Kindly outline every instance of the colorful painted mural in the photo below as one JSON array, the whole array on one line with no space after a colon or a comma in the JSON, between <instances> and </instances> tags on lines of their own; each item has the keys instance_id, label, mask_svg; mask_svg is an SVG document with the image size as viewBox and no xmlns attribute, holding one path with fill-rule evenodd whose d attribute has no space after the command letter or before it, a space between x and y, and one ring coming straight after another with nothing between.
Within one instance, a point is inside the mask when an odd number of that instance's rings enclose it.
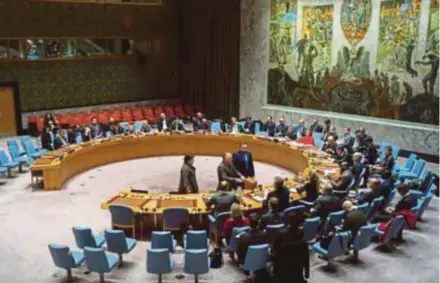
<instances>
[{"instance_id":1,"label":"colorful painted mural","mask_svg":"<svg viewBox=\"0 0 440 283\"><path fill-rule=\"evenodd\" d=\"M341 12L341 27L343 31L345 37L350 44L356 46L365 36L367 32L370 25L371 17L371 0L344 0L342 5Z\"/></svg>"}]
</instances>

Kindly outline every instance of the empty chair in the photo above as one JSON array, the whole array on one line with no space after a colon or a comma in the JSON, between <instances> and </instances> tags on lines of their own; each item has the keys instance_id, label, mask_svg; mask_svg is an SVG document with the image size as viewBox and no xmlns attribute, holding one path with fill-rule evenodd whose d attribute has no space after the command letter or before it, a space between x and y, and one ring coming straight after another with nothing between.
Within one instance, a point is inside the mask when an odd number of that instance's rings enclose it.
<instances>
[{"instance_id":1,"label":"empty chair","mask_svg":"<svg viewBox=\"0 0 440 283\"><path fill-rule=\"evenodd\" d=\"M186 274L190 274L195 276L195 282L198 283L198 276L204 274L209 273L210 265L208 254L208 249L186 249L185 252L184 267L184 271Z\"/></svg>"},{"instance_id":2,"label":"empty chair","mask_svg":"<svg viewBox=\"0 0 440 283\"><path fill-rule=\"evenodd\" d=\"M304 212L305 210L305 206L303 205L296 205L298 206L289 207L284 210L284 215L287 217L288 214L295 213L299 211L300 211Z\"/></svg>"},{"instance_id":3,"label":"empty chair","mask_svg":"<svg viewBox=\"0 0 440 283\"><path fill-rule=\"evenodd\" d=\"M162 105L160 104L159 104L155 106L154 113L157 119L158 118L159 118L162 112L163 113L164 113L164 109Z\"/></svg>"},{"instance_id":4,"label":"empty chair","mask_svg":"<svg viewBox=\"0 0 440 283\"><path fill-rule=\"evenodd\" d=\"M147 105L145 109L145 117L148 121L149 122L155 122L157 119L157 117L155 117L153 109L151 105Z\"/></svg>"},{"instance_id":5,"label":"empty chair","mask_svg":"<svg viewBox=\"0 0 440 283\"><path fill-rule=\"evenodd\" d=\"M174 263L168 249L156 249L148 248L147 251L146 268L148 273L157 274L159 277L158 282L161 283L163 274L171 273L174 266Z\"/></svg>"},{"instance_id":6,"label":"empty chair","mask_svg":"<svg viewBox=\"0 0 440 283\"><path fill-rule=\"evenodd\" d=\"M192 230L188 231L185 236L184 245L185 250L186 249L208 249L208 245L207 232L204 230L197 231Z\"/></svg>"},{"instance_id":7,"label":"empty chair","mask_svg":"<svg viewBox=\"0 0 440 283\"><path fill-rule=\"evenodd\" d=\"M253 245L249 246L246 254L245 261L243 267L244 270L248 272L253 273L256 271L262 270L266 268L266 265L269 259L269 246L268 244L265 244L261 245Z\"/></svg>"},{"instance_id":8,"label":"empty chair","mask_svg":"<svg viewBox=\"0 0 440 283\"><path fill-rule=\"evenodd\" d=\"M426 164L426 161L422 159L419 159L410 172L399 172L398 177L398 179L415 179L419 178Z\"/></svg>"},{"instance_id":9,"label":"empty chair","mask_svg":"<svg viewBox=\"0 0 440 283\"><path fill-rule=\"evenodd\" d=\"M193 106L189 104L185 104L184 107L184 109L187 114L188 115L190 116L194 116L195 114Z\"/></svg>"},{"instance_id":10,"label":"empty chair","mask_svg":"<svg viewBox=\"0 0 440 283\"><path fill-rule=\"evenodd\" d=\"M175 106L174 104L174 109L176 116L180 118L184 118L188 117L188 115L183 109L181 104L176 104Z\"/></svg>"},{"instance_id":11,"label":"empty chair","mask_svg":"<svg viewBox=\"0 0 440 283\"><path fill-rule=\"evenodd\" d=\"M341 211L333 212L328 215L327 222L326 224L328 225L337 226L342 224L342 221L345 213L342 209Z\"/></svg>"},{"instance_id":12,"label":"empty chair","mask_svg":"<svg viewBox=\"0 0 440 283\"><path fill-rule=\"evenodd\" d=\"M315 240L317 236L319 226L320 222L320 217L316 217L312 218L309 218L305 219L303 227L303 240L307 242L310 242Z\"/></svg>"},{"instance_id":13,"label":"empty chair","mask_svg":"<svg viewBox=\"0 0 440 283\"><path fill-rule=\"evenodd\" d=\"M120 122L119 125L122 129L124 131L126 131L128 129L129 125L129 123L127 122Z\"/></svg>"},{"instance_id":14,"label":"empty chair","mask_svg":"<svg viewBox=\"0 0 440 283\"><path fill-rule=\"evenodd\" d=\"M132 237L136 238L135 228L136 228L135 220L135 216L134 212L131 207L123 205L110 205L109 208L110 214L111 212L111 217L112 229L116 228L117 229L131 229L132 231Z\"/></svg>"},{"instance_id":15,"label":"empty chair","mask_svg":"<svg viewBox=\"0 0 440 283\"><path fill-rule=\"evenodd\" d=\"M322 150L324 148L325 144L325 143L322 139L318 139L314 138L314 143L316 147L317 148Z\"/></svg>"},{"instance_id":16,"label":"empty chair","mask_svg":"<svg viewBox=\"0 0 440 283\"><path fill-rule=\"evenodd\" d=\"M312 247L313 247L313 250L322 255L328 260L328 263L327 268L331 268L331 259L342 255L346 252L348 251L349 236L349 232L339 232L334 235L329 245L327 250L322 247L320 242L315 243Z\"/></svg>"},{"instance_id":17,"label":"empty chair","mask_svg":"<svg viewBox=\"0 0 440 283\"><path fill-rule=\"evenodd\" d=\"M416 215L417 217L417 219L421 220L422 216L424 212L429 206L430 203L433 197L433 193L429 191L425 198L424 196L422 207L421 207Z\"/></svg>"},{"instance_id":18,"label":"empty chair","mask_svg":"<svg viewBox=\"0 0 440 283\"><path fill-rule=\"evenodd\" d=\"M105 230L105 238L107 245L107 251L115 253L119 255L119 262L122 266L123 259L122 255L128 253L132 250L133 250L136 245L136 240L131 238L126 238L123 230Z\"/></svg>"},{"instance_id":19,"label":"empty chair","mask_svg":"<svg viewBox=\"0 0 440 283\"><path fill-rule=\"evenodd\" d=\"M68 246L64 245L53 244L49 244L49 248L51 255L53 261L56 266L60 268L66 269L67 273L67 280L69 283L72 277L71 269L78 267L81 265L85 258L82 252L78 251L71 251Z\"/></svg>"},{"instance_id":20,"label":"empty chair","mask_svg":"<svg viewBox=\"0 0 440 283\"><path fill-rule=\"evenodd\" d=\"M281 230L285 227L284 224L277 224L273 225L267 225L265 229L266 229L267 235L270 244L271 243L276 239L276 238Z\"/></svg>"},{"instance_id":21,"label":"empty chair","mask_svg":"<svg viewBox=\"0 0 440 283\"><path fill-rule=\"evenodd\" d=\"M8 149L11 153L11 149L14 148L14 152L15 150L18 154L18 156L22 156L26 154L26 152L22 149L19 146L16 140L14 139L8 139L7 142Z\"/></svg>"},{"instance_id":22,"label":"empty chair","mask_svg":"<svg viewBox=\"0 0 440 283\"><path fill-rule=\"evenodd\" d=\"M171 105L166 105L165 108L165 113L168 118L173 119L177 116L175 114L173 108Z\"/></svg>"},{"instance_id":23,"label":"empty chair","mask_svg":"<svg viewBox=\"0 0 440 283\"><path fill-rule=\"evenodd\" d=\"M323 134L320 132L313 132L312 135L315 140L315 144L316 144L316 140L322 140Z\"/></svg>"},{"instance_id":24,"label":"empty chair","mask_svg":"<svg viewBox=\"0 0 440 283\"><path fill-rule=\"evenodd\" d=\"M399 156L400 151L400 147L396 145L393 145L392 148L392 154L394 159L397 160Z\"/></svg>"},{"instance_id":25,"label":"empty chair","mask_svg":"<svg viewBox=\"0 0 440 283\"><path fill-rule=\"evenodd\" d=\"M173 237L170 231L153 231L151 235L151 248L154 249L168 249L169 253L173 253L176 247L177 243L175 239Z\"/></svg>"},{"instance_id":26,"label":"empty chair","mask_svg":"<svg viewBox=\"0 0 440 283\"><path fill-rule=\"evenodd\" d=\"M21 172L21 165L19 162L15 161L11 161L4 151L5 150L0 149L0 162L1 166L6 167L8 172L8 177L12 177L11 170L15 168L19 167L19 171Z\"/></svg>"},{"instance_id":27,"label":"empty chair","mask_svg":"<svg viewBox=\"0 0 440 283\"><path fill-rule=\"evenodd\" d=\"M369 203L367 202L364 203L359 205L357 205L357 209L362 211L365 215L367 215L369 208Z\"/></svg>"},{"instance_id":28,"label":"empty chair","mask_svg":"<svg viewBox=\"0 0 440 283\"><path fill-rule=\"evenodd\" d=\"M209 232L210 236L214 234L214 242L218 247L219 243L218 239L220 235L225 223L230 216L230 212L223 212L225 213L220 213L215 216L211 215L208 215L209 225Z\"/></svg>"},{"instance_id":29,"label":"empty chair","mask_svg":"<svg viewBox=\"0 0 440 283\"><path fill-rule=\"evenodd\" d=\"M187 223L188 219L188 211L186 208L182 207L173 207L171 208L167 208L163 210L163 229L165 230L182 231L182 229L186 228Z\"/></svg>"},{"instance_id":30,"label":"empty chair","mask_svg":"<svg viewBox=\"0 0 440 283\"><path fill-rule=\"evenodd\" d=\"M400 167L397 165L394 166L396 172L410 172L412 169L416 161L417 157L417 155L413 153L411 153L408 158L404 166L402 167Z\"/></svg>"},{"instance_id":31,"label":"empty chair","mask_svg":"<svg viewBox=\"0 0 440 283\"><path fill-rule=\"evenodd\" d=\"M400 215L395 217L391 220L391 222L386 232L378 229L379 225L376 225L375 228L374 232L376 236L380 237L380 241L384 242L385 246L391 247L391 241L392 239L397 237L399 233L403 228L404 226L405 220L404 216Z\"/></svg>"},{"instance_id":32,"label":"empty chair","mask_svg":"<svg viewBox=\"0 0 440 283\"><path fill-rule=\"evenodd\" d=\"M237 237L241 234L248 231L250 227L247 226L243 227L234 227L231 234L231 238L228 245L226 239L223 239L222 242L225 247L226 247L226 251L231 253L236 251L237 243Z\"/></svg>"},{"instance_id":33,"label":"empty chair","mask_svg":"<svg viewBox=\"0 0 440 283\"><path fill-rule=\"evenodd\" d=\"M139 133L141 130L142 125L142 121L136 121L134 124L134 129L135 133Z\"/></svg>"},{"instance_id":34,"label":"empty chair","mask_svg":"<svg viewBox=\"0 0 440 283\"><path fill-rule=\"evenodd\" d=\"M376 198L372 201L368 211L366 215L366 218L369 219L381 208L383 201L383 196Z\"/></svg>"},{"instance_id":35,"label":"empty chair","mask_svg":"<svg viewBox=\"0 0 440 283\"><path fill-rule=\"evenodd\" d=\"M78 248L83 249L86 247L101 247L105 242L105 237L104 237L100 235L93 235L91 229L87 227L84 227L76 226L72 228L77 246Z\"/></svg>"},{"instance_id":36,"label":"empty chair","mask_svg":"<svg viewBox=\"0 0 440 283\"><path fill-rule=\"evenodd\" d=\"M118 258L114 255L105 252L103 248L99 248L85 247L84 249L85 257L85 261L88 269L92 272L99 273L100 277L100 283L104 283L104 274L112 271L119 263Z\"/></svg>"},{"instance_id":37,"label":"empty chair","mask_svg":"<svg viewBox=\"0 0 440 283\"><path fill-rule=\"evenodd\" d=\"M257 122L255 124L255 134L259 136L268 136L268 132L261 129L262 125L261 123Z\"/></svg>"},{"instance_id":38,"label":"empty chair","mask_svg":"<svg viewBox=\"0 0 440 283\"><path fill-rule=\"evenodd\" d=\"M359 251L368 247L371 242L371 239L374 233L375 226L373 225L368 225L361 227L362 228L358 231L358 235L355 238L352 245L353 253L353 259L358 262Z\"/></svg>"},{"instance_id":39,"label":"empty chair","mask_svg":"<svg viewBox=\"0 0 440 283\"><path fill-rule=\"evenodd\" d=\"M222 130L221 123L217 121L215 121L211 123L211 131L214 132L222 132Z\"/></svg>"}]
</instances>

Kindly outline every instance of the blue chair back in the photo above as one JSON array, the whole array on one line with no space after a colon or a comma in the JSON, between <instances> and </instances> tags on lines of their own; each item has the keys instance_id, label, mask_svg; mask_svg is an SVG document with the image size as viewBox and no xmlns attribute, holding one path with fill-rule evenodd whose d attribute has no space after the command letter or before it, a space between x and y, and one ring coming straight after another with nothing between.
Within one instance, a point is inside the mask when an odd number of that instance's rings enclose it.
<instances>
[{"instance_id":1,"label":"blue chair back","mask_svg":"<svg viewBox=\"0 0 440 283\"><path fill-rule=\"evenodd\" d=\"M376 198L372 201L369 209L366 216L367 219L370 219L378 209L380 209L381 206L383 202L383 196Z\"/></svg>"},{"instance_id":2,"label":"blue chair back","mask_svg":"<svg viewBox=\"0 0 440 283\"><path fill-rule=\"evenodd\" d=\"M429 177L433 175L430 174L432 173L432 169L430 167L426 166L425 165L425 170L421 173L420 178L421 181L423 182L427 182Z\"/></svg>"},{"instance_id":3,"label":"blue chair back","mask_svg":"<svg viewBox=\"0 0 440 283\"><path fill-rule=\"evenodd\" d=\"M167 231L153 231L151 237L151 248L154 249L167 249L170 253L174 251L174 249L173 238L171 232Z\"/></svg>"},{"instance_id":4,"label":"blue chair back","mask_svg":"<svg viewBox=\"0 0 440 283\"><path fill-rule=\"evenodd\" d=\"M387 199L384 200L382 207L386 208L387 207L388 207L395 197L395 196L397 192L396 188L395 190L394 188L389 194L387 198Z\"/></svg>"},{"instance_id":5,"label":"blue chair back","mask_svg":"<svg viewBox=\"0 0 440 283\"><path fill-rule=\"evenodd\" d=\"M329 224L333 225L334 226L340 225L342 222L343 218L345 214L344 210L340 210L342 211L333 212L329 214L328 219Z\"/></svg>"},{"instance_id":6,"label":"blue chair back","mask_svg":"<svg viewBox=\"0 0 440 283\"><path fill-rule=\"evenodd\" d=\"M261 245L253 245L249 246L247 251L243 268L246 271L256 271L260 270L265 269L269 258L269 246L268 244L265 244Z\"/></svg>"},{"instance_id":7,"label":"blue chair back","mask_svg":"<svg viewBox=\"0 0 440 283\"><path fill-rule=\"evenodd\" d=\"M303 240L307 242L314 240L316 238L319 226L320 221L320 217L315 217L313 218L309 218L304 221L303 230Z\"/></svg>"},{"instance_id":8,"label":"blue chair back","mask_svg":"<svg viewBox=\"0 0 440 283\"><path fill-rule=\"evenodd\" d=\"M231 234L231 238L229 242L228 248L228 251L235 251L237 246L237 237L238 235L248 231L249 230L249 226L244 226L246 227L234 227Z\"/></svg>"},{"instance_id":9,"label":"blue chair back","mask_svg":"<svg viewBox=\"0 0 440 283\"><path fill-rule=\"evenodd\" d=\"M198 275L208 273L210 268L209 264L208 251L207 249L187 249L185 252L184 268L184 272L187 274Z\"/></svg>"},{"instance_id":10,"label":"blue chair back","mask_svg":"<svg viewBox=\"0 0 440 283\"><path fill-rule=\"evenodd\" d=\"M229 217L230 217L230 212L224 212L222 213L218 213L220 214L216 215L216 227L220 232L223 229L224 225Z\"/></svg>"},{"instance_id":11,"label":"blue chair back","mask_svg":"<svg viewBox=\"0 0 440 283\"><path fill-rule=\"evenodd\" d=\"M426 161L422 159L419 159L413 168L412 173L413 173L418 176L420 176L426 163Z\"/></svg>"},{"instance_id":12,"label":"blue chair back","mask_svg":"<svg viewBox=\"0 0 440 283\"><path fill-rule=\"evenodd\" d=\"M25 152L29 155L30 154L32 154L36 152L36 149L32 141L27 139L23 140L22 139L22 143L24 150L25 148Z\"/></svg>"},{"instance_id":13,"label":"blue chair back","mask_svg":"<svg viewBox=\"0 0 440 283\"><path fill-rule=\"evenodd\" d=\"M255 134L259 134L261 131L261 124L259 123L255 123L254 126Z\"/></svg>"},{"instance_id":14,"label":"blue chair back","mask_svg":"<svg viewBox=\"0 0 440 283\"><path fill-rule=\"evenodd\" d=\"M83 139L81 134L79 133L77 134L75 139L77 144L79 144L83 142Z\"/></svg>"},{"instance_id":15,"label":"blue chair back","mask_svg":"<svg viewBox=\"0 0 440 283\"><path fill-rule=\"evenodd\" d=\"M105 237L107 245L107 251L115 253L120 254L129 252L126 239L124 232L125 231L119 230L108 230L106 229L104 235L105 233Z\"/></svg>"},{"instance_id":16,"label":"blue chair back","mask_svg":"<svg viewBox=\"0 0 440 283\"><path fill-rule=\"evenodd\" d=\"M395 160L397 160L399 156L400 151L400 147L396 145L393 145L392 148L392 154Z\"/></svg>"},{"instance_id":17,"label":"blue chair back","mask_svg":"<svg viewBox=\"0 0 440 283\"><path fill-rule=\"evenodd\" d=\"M323 134L320 132L313 132L312 135L315 140L315 144L316 144L316 140L322 140Z\"/></svg>"},{"instance_id":18,"label":"blue chair back","mask_svg":"<svg viewBox=\"0 0 440 283\"><path fill-rule=\"evenodd\" d=\"M214 132L222 132L221 123L217 121L215 121L211 123L211 131Z\"/></svg>"},{"instance_id":19,"label":"blue chair back","mask_svg":"<svg viewBox=\"0 0 440 283\"><path fill-rule=\"evenodd\" d=\"M429 205L433 197L433 193L432 192L428 192L428 193L424 199L423 198L423 203L421 208L418 213L417 216L418 219L421 219L422 215Z\"/></svg>"},{"instance_id":20,"label":"blue chair back","mask_svg":"<svg viewBox=\"0 0 440 283\"><path fill-rule=\"evenodd\" d=\"M411 208L411 210L417 217L419 214L419 212L422 208L423 204L423 200L419 198L418 200L417 198L417 205Z\"/></svg>"},{"instance_id":21,"label":"blue chair back","mask_svg":"<svg viewBox=\"0 0 440 283\"><path fill-rule=\"evenodd\" d=\"M11 157L13 161L17 161L19 159L20 155L20 150L18 145L15 139L9 139L8 138L7 143L9 154Z\"/></svg>"},{"instance_id":22,"label":"blue chair back","mask_svg":"<svg viewBox=\"0 0 440 283\"><path fill-rule=\"evenodd\" d=\"M348 250L349 236L349 232L343 232L339 233L336 233L333 237L330 243L328 248L328 252L326 256L329 258L333 258L339 256L343 254Z\"/></svg>"},{"instance_id":23,"label":"blue chair back","mask_svg":"<svg viewBox=\"0 0 440 283\"><path fill-rule=\"evenodd\" d=\"M76 226L72 228L75 240L76 243L78 248L83 249L86 247L97 247L96 242L92 234L91 228L85 227Z\"/></svg>"},{"instance_id":24,"label":"blue chair back","mask_svg":"<svg viewBox=\"0 0 440 283\"><path fill-rule=\"evenodd\" d=\"M152 249L148 248L147 251L146 268L148 273L157 274L162 274L171 273L172 269L172 259L168 250L169 249Z\"/></svg>"},{"instance_id":25,"label":"blue chair back","mask_svg":"<svg viewBox=\"0 0 440 283\"><path fill-rule=\"evenodd\" d=\"M300 211L304 212L305 210L305 206L303 205L296 205L298 206L289 207L284 210L284 215L286 218L288 214L295 213L299 211Z\"/></svg>"},{"instance_id":26,"label":"blue chair back","mask_svg":"<svg viewBox=\"0 0 440 283\"><path fill-rule=\"evenodd\" d=\"M266 229L267 234L269 241L269 242L273 242L276 238L281 230L285 227L284 224L276 224L272 225L267 225L265 229Z\"/></svg>"},{"instance_id":27,"label":"blue chair back","mask_svg":"<svg viewBox=\"0 0 440 283\"><path fill-rule=\"evenodd\" d=\"M353 190L355 187L356 183L356 179L353 177L351 180L351 181L348 187L348 191ZM362 169L365 170L365 169L366 168Z\"/></svg>"},{"instance_id":28,"label":"blue chair back","mask_svg":"<svg viewBox=\"0 0 440 283\"><path fill-rule=\"evenodd\" d=\"M395 238L403 227L405 219L404 220L404 216L400 215L398 216L397 216L393 219L391 224L385 237L384 241L387 242L392 239Z\"/></svg>"},{"instance_id":29,"label":"blue chair back","mask_svg":"<svg viewBox=\"0 0 440 283\"><path fill-rule=\"evenodd\" d=\"M372 225L367 225L362 227L361 227L358 233L358 234L353 242L353 249L357 251L361 250L365 248L370 244L374 231L374 226Z\"/></svg>"},{"instance_id":30,"label":"blue chair back","mask_svg":"<svg viewBox=\"0 0 440 283\"><path fill-rule=\"evenodd\" d=\"M245 123L247 122L243 121L240 121L236 123L240 125L244 128L245 127Z\"/></svg>"},{"instance_id":31,"label":"blue chair back","mask_svg":"<svg viewBox=\"0 0 440 283\"><path fill-rule=\"evenodd\" d=\"M170 208L167 208L163 210L163 223L164 229L176 230L180 230L183 226L184 225L186 225L188 216L188 211L186 208L182 207L174 207Z\"/></svg>"},{"instance_id":32,"label":"blue chair back","mask_svg":"<svg viewBox=\"0 0 440 283\"><path fill-rule=\"evenodd\" d=\"M315 137L314 142L316 147L321 150L324 148L325 144L326 143L322 140L320 139L316 139Z\"/></svg>"},{"instance_id":33,"label":"blue chair back","mask_svg":"<svg viewBox=\"0 0 440 283\"><path fill-rule=\"evenodd\" d=\"M388 144L387 142L383 141L380 144L379 148L380 150L380 159L382 160L384 158L385 154L384 150L385 148Z\"/></svg>"},{"instance_id":34,"label":"blue chair back","mask_svg":"<svg viewBox=\"0 0 440 283\"><path fill-rule=\"evenodd\" d=\"M366 215L367 215L369 208L369 203L367 202L364 203L357 206L357 209L361 211Z\"/></svg>"},{"instance_id":35,"label":"blue chair back","mask_svg":"<svg viewBox=\"0 0 440 283\"><path fill-rule=\"evenodd\" d=\"M123 205L109 205L109 210L111 214L111 220L113 225L129 226L134 225L135 222L134 213L131 207Z\"/></svg>"},{"instance_id":36,"label":"blue chair back","mask_svg":"<svg viewBox=\"0 0 440 283\"><path fill-rule=\"evenodd\" d=\"M110 131L106 131L105 134L106 137L108 138L113 137L113 132Z\"/></svg>"},{"instance_id":37,"label":"blue chair back","mask_svg":"<svg viewBox=\"0 0 440 283\"><path fill-rule=\"evenodd\" d=\"M207 236L207 232L204 230L197 231L191 230L187 232L186 237L186 249L208 249Z\"/></svg>"},{"instance_id":38,"label":"blue chair back","mask_svg":"<svg viewBox=\"0 0 440 283\"><path fill-rule=\"evenodd\" d=\"M55 265L56 266L60 268L67 269L74 267L74 261L71 255L70 256L70 251L69 247L65 245L49 244L49 248L51 255L52 258Z\"/></svg>"},{"instance_id":39,"label":"blue chair back","mask_svg":"<svg viewBox=\"0 0 440 283\"><path fill-rule=\"evenodd\" d=\"M87 267L90 271L100 273L100 274L109 272L110 271L110 267L108 263L107 257L103 248L99 248L85 247L84 249L85 259Z\"/></svg>"},{"instance_id":40,"label":"blue chair back","mask_svg":"<svg viewBox=\"0 0 440 283\"><path fill-rule=\"evenodd\" d=\"M404 167L410 172L413 167L415 163L417 156L416 154L412 153L409 156L409 157L406 162Z\"/></svg>"},{"instance_id":41,"label":"blue chair back","mask_svg":"<svg viewBox=\"0 0 440 283\"><path fill-rule=\"evenodd\" d=\"M134 129L135 133L139 133L141 129L142 125L142 121L136 121L134 124Z\"/></svg>"},{"instance_id":42,"label":"blue chair back","mask_svg":"<svg viewBox=\"0 0 440 283\"><path fill-rule=\"evenodd\" d=\"M122 129L124 131L126 131L127 130L129 126L128 122L120 122L119 125Z\"/></svg>"},{"instance_id":43,"label":"blue chair back","mask_svg":"<svg viewBox=\"0 0 440 283\"><path fill-rule=\"evenodd\" d=\"M2 165L9 163L10 161L9 157L6 154L3 149L0 149L0 164L4 164Z\"/></svg>"}]
</instances>

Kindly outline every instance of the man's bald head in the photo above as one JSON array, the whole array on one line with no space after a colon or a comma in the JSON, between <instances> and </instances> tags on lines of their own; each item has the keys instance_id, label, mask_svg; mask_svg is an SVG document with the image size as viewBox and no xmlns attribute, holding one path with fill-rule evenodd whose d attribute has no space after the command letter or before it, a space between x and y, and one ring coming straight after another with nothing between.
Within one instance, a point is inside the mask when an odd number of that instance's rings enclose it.
<instances>
[{"instance_id":1,"label":"man's bald head","mask_svg":"<svg viewBox=\"0 0 440 283\"><path fill-rule=\"evenodd\" d=\"M232 162L232 154L228 152L226 154L225 152L224 158L224 162L228 164L231 164Z\"/></svg>"},{"instance_id":2,"label":"man's bald head","mask_svg":"<svg viewBox=\"0 0 440 283\"><path fill-rule=\"evenodd\" d=\"M370 188L374 190L379 189L380 185L380 179L378 178L370 178L368 181Z\"/></svg>"},{"instance_id":3,"label":"man's bald head","mask_svg":"<svg viewBox=\"0 0 440 283\"><path fill-rule=\"evenodd\" d=\"M346 212L348 212L356 208L353 204L352 202L347 200L348 201L344 201L342 205L343 210Z\"/></svg>"}]
</instances>

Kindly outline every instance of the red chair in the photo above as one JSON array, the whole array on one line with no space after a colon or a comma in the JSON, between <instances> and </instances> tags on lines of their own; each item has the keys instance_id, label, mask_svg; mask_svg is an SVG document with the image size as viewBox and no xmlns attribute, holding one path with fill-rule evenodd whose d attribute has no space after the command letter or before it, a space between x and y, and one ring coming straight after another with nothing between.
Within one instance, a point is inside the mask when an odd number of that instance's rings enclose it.
<instances>
[{"instance_id":1,"label":"red chair","mask_svg":"<svg viewBox=\"0 0 440 283\"><path fill-rule=\"evenodd\" d=\"M156 120L157 119L161 118L160 117L160 114L165 112L164 111L162 104L161 106L161 104L157 104L159 105L156 105L154 112Z\"/></svg>"},{"instance_id":2,"label":"red chair","mask_svg":"<svg viewBox=\"0 0 440 283\"><path fill-rule=\"evenodd\" d=\"M122 120L125 122L132 123L133 121L133 115L132 117L131 112L127 111L124 111L122 114Z\"/></svg>"},{"instance_id":3,"label":"red chair","mask_svg":"<svg viewBox=\"0 0 440 283\"><path fill-rule=\"evenodd\" d=\"M157 119L155 117L153 109L151 105L147 105L145 108L145 117L148 121L149 122L155 122Z\"/></svg>"},{"instance_id":4,"label":"red chair","mask_svg":"<svg viewBox=\"0 0 440 283\"><path fill-rule=\"evenodd\" d=\"M114 117L112 118L116 121L122 121L122 114L120 109L119 108L115 108L111 114L110 117Z\"/></svg>"},{"instance_id":5,"label":"red chair","mask_svg":"<svg viewBox=\"0 0 440 283\"><path fill-rule=\"evenodd\" d=\"M170 105L166 105L165 108L165 113L167 117L167 118L174 119L176 116L174 112L173 107Z\"/></svg>"},{"instance_id":6,"label":"red chair","mask_svg":"<svg viewBox=\"0 0 440 283\"><path fill-rule=\"evenodd\" d=\"M29 116L28 117L28 123L35 123L36 125L38 118L38 117L33 115Z\"/></svg>"},{"instance_id":7,"label":"red chair","mask_svg":"<svg viewBox=\"0 0 440 283\"><path fill-rule=\"evenodd\" d=\"M59 125L68 125L68 127L70 123L69 122L68 115L61 115L57 117L57 122L58 120Z\"/></svg>"},{"instance_id":8,"label":"red chair","mask_svg":"<svg viewBox=\"0 0 440 283\"><path fill-rule=\"evenodd\" d=\"M98 119L98 122L102 124L107 124L109 121L109 115L105 112L100 112L97 119Z\"/></svg>"},{"instance_id":9,"label":"red chair","mask_svg":"<svg viewBox=\"0 0 440 283\"><path fill-rule=\"evenodd\" d=\"M133 112L131 107L130 106L126 106L123 112L131 113L129 114L132 115L133 115Z\"/></svg>"},{"instance_id":10,"label":"red chair","mask_svg":"<svg viewBox=\"0 0 440 283\"><path fill-rule=\"evenodd\" d=\"M184 107L185 112L190 116L195 116L195 113L192 106L188 104L185 104Z\"/></svg>"},{"instance_id":11,"label":"red chair","mask_svg":"<svg viewBox=\"0 0 440 283\"><path fill-rule=\"evenodd\" d=\"M187 113L185 113L185 111L183 109L181 104L178 104L174 105L174 108L176 116L180 118L184 118L188 117Z\"/></svg>"},{"instance_id":12,"label":"red chair","mask_svg":"<svg viewBox=\"0 0 440 283\"><path fill-rule=\"evenodd\" d=\"M69 122L70 126L79 126L83 124L83 119L81 115L74 113L69 113L68 118L69 116Z\"/></svg>"},{"instance_id":13,"label":"red chair","mask_svg":"<svg viewBox=\"0 0 440 283\"><path fill-rule=\"evenodd\" d=\"M144 116L141 108L139 109L140 108L135 108L133 112L133 116L135 121L140 121L144 119Z\"/></svg>"},{"instance_id":14,"label":"red chair","mask_svg":"<svg viewBox=\"0 0 440 283\"><path fill-rule=\"evenodd\" d=\"M37 118L37 129L39 133L40 131L40 134L43 130L45 126L44 125L44 117L41 117Z\"/></svg>"}]
</instances>

